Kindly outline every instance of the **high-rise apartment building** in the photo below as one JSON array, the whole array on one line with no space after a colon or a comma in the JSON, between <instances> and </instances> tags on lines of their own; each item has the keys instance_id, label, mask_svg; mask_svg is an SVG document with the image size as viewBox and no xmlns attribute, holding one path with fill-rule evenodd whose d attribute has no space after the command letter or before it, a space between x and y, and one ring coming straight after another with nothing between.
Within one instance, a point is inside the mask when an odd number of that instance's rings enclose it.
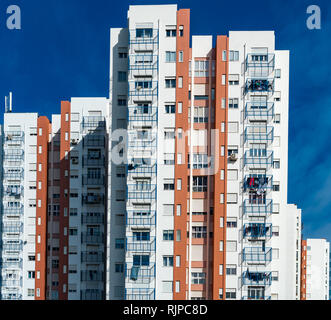
<instances>
[{"instance_id":1,"label":"high-rise apartment building","mask_svg":"<svg viewBox=\"0 0 331 320\"><path fill-rule=\"evenodd\" d=\"M301 262L307 251L301 244L301 210L287 202L289 79L289 52L276 50L274 31L235 31L218 37L190 35L190 10L178 10L176 5L129 6L128 27L110 29L110 98L75 98L61 103L61 113L49 120L36 114L5 113L1 152L3 181L1 221L1 299L98 300L199 300L203 299L224 300L299 300L303 293L302 281L306 271Z\"/></svg>"},{"instance_id":2,"label":"high-rise apartment building","mask_svg":"<svg viewBox=\"0 0 331 320\"><path fill-rule=\"evenodd\" d=\"M301 211L287 203L288 111L289 93L289 52L276 50L274 32L230 32L228 36L217 36L214 46L213 36L190 36L190 10L178 10L176 5L161 6L130 6L127 28L111 29L110 94L113 133L117 129L116 124L127 116L127 148L123 158L127 160L126 181L123 176L115 177L116 170L124 171L122 167L112 163L110 222L120 214L126 213L126 224L111 225L108 268L107 299L300 299ZM292 283L291 289L283 283ZM124 257L124 275L122 263Z\"/></svg>"},{"instance_id":3,"label":"high-rise apartment building","mask_svg":"<svg viewBox=\"0 0 331 320\"><path fill-rule=\"evenodd\" d=\"M302 258L301 264L302 268L301 287L301 300L329 300L329 291L330 255L330 243L324 239L309 239L305 240L302 240Z\"/></svg>"}]
</instances>

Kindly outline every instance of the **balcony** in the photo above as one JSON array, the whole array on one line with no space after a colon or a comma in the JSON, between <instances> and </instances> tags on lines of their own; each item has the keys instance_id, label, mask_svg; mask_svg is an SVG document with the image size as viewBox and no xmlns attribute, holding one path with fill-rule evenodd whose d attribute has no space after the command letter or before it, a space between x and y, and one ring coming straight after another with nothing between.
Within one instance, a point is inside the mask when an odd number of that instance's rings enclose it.
<instances>
[{"instance_id":1,"label":"balcony","mask_svg":"<svg viewBox=\"0 0 331 320\"><path fill-rule=\"evenodd\" d=\"M261 285L266 286L270 286L272 281L272 276L271 272L251 272L247 271L243 273L242 280L242 285L246 285L261 286Z\"/></svg>"},{"instance_id":2,"label":"balcony","mask_svg":"<svg viewBox=\"0 0 331 320\"><path fill-rule=\"evenodd\" d=\"M247 72L247 75L253 77L267 77L274 71L275 65L275 54L261 53L260 54L256 53L252 54L253 53L248 53L245 62L245 72Z\"/></svg>"},{"instance_id":3,"label":"balcony","mask_svg":"<svg viewBox=\"0 0 331 320\"><path fill-rule=\"evenodd\" d=\"M3 178L9 180L22 180L24 176L24 171L22 168L21 170L13 171L5 171L3 174Z\"/></svg>"},{"instance_id":4,"label":"balcony","mask_svg":"<svg viewBox=\"0 0 331 320\"><path fill-rule=\"evenodd\" d=\"M19 293L2 293L0 296L1 297L0 300L16 300L14 301L22 300L22 295Z\"/></svg>"},{"instance_id":5,"label":"balcony","mask_svg":"<svg viewBox=\"0 0 331 320\"><path fill-rule=\"evenodd\" d=\"M105 117L99 116L87 116L83 117L83 120L81 124L81 129L82 131L87 130L95 131L96 130L104 130L106 126L106 124Z\"/></svg>"},{"instance_id":6,"label":"balcony","mask_svg":"<svg viewBox=\"0 0 331 320\"><path fill-rule=\"evenodd\" d=\"M104 254L105 253L96 251L92 252L85 251L81 252L81 262L84 263L103 263L104 261Z\"/></svg>"},{"instance_id":7,"label":"balcony","mask_svg":"<svg viewBox=\"0 0 331 320\"><path fill-rule=\"evenodd\" d=\"M129 57L129 69L131 76L152 76L158 69L158 56L156 55L145 53L147 54L131 54Z\"/></svg>"},{"instance_id":8,"label":"balcony","mask_svg":"<svg viewBox=\"0 0 331 320\"><path fill-rule=\"evenodd\" d=\"M245 107L244 118L246 119L258 121L259 120L271 121L274 117L274 103L263 101L259 101L261 102L248 102Z\"/></svg>"},{"instance_id":9,"label":"balcony","mask_svg":"<svg viewBox=\"0 0 331 320\"><path fill-rule=\"evenodd\" d=\"M5 233L21 233L23 230L23 224L20 222L14 223L16 222L12 222L6 223L6 222L2 224L2 232Z\"/></svg>"},{"instance_id":10,"label":"balcony","mask_svg":"<svg viewBox=\"0 0 331 320\"><path fill-rule=\"evenodd\" d=\"M23 259L19 258L12 258L4 257L2 263L1 261L0 267L4 269L21 269L23 265Z\"/></svg>"},{"instance_id":11,"label":"balcony","mask_svg":"<svg viewBox=\"0 0 331 320\"><path fill-rule=\"evenodd\" d=\"M246 262L249 264L266 264L266 263L271 261L272 259L272 248L254 247L247 247L243 249L242 257L244 262Z\"/></svg>"},{"instance_id":12,"label":"balcony","mask_svg":"<svg viewBox=\"0 0 331 320\"><path fill-rule=\"evenodd\" d=\"M87 301L94 300L103 300L104 298L104 292L103 290L95 289L87 289L85 290L81 290L81 300L89 300Z\"/></svg>"},{"instance_id":13,"label":"balcony","mask_svg":"<svg viewBox=\"0 0 331 320\"><path fill-rule=\"evenodd\" d=\"M133 252L140 252L145 253L143 252L149 253L156 250L156 244L155 237L149 237L149 239L147 240L138 240L137 238L133 237L127 237L126 240L126 251Z\"/></svg>"},{"instance_id":14,"label":"balcony","mask_svg":"<svg viewBox=\"0 0 331 320\"><path fill-rule=\"evenodd\" d=\"M271 296L259 295L256 296L252 295L250 296L243 296L242 299L243 300L259 301L264 300L271 300Z\"/></svg>"},{"instance_id":15,"label":"balcony","mask_svg":"<svg viewBox=\"0 0 331 320\"><path fill-rule=\"evenodd\" d=\"M4 161L13 161L20 162L24 160L24 151L19 149L20 150L16 150L6 149L4 151Z\"/></svg>"},{"instance_id":16,"label":"balcony","mask_svg":"<svg viewBox=\"0 0 331 320\"><path fill-rule=\"evenodd\" d=\"M133 211L129 211L127 212L126 221L126 225L131 227L132 226L140 226L142 227L147 226L145 227L155 226L156 222L156 212L154 211L149 211L142 215L142 212L138 212L141 214L138 216L134 214L137 212Z\"/></svg>"},{"instance_id":17,"label":"balcony","mask_svg":"<svg viewBox=\"0 0 331 320\"><path fill-rule=\"evenodd\" d=\"M23 206L21 207L7 207L3 208L3 214L6 215L23 215L24 213L24 208Z\"/></svg>"},{"instance_id":18,"label":"balcony","mask_svg":"<svg viewBox=\"0 0 331 320\"><path fill-rule=\"evenodd\" d=\"M104 214L102 213L83 213L81 217L81 220L82 224L104 224Z\"/></svg>"},{"instance_id":19,"label":"balcony","mask_svg":"<svg viewBox=\"0 0 331 320\"><path fill-rule=\"evenodd\" d=\"M244 166L246 166L249 168L269 169L273 164L273 151L268 151L264 149L251 149L245 153L244 158Z\"/></svg>"},{"instance_id":20,"label":"balcony","mask_svg":"<svg viewBox=\"0 0 331 320\"><path fill-rule=\"evenodd\" d=\"M2 280L0 281L0 285L3 287L12 288L21 287L23 282L22 280L12 280L6 279L8 280Z\"/></svg>"},{"instance_id":21,"label":"balcony","mask_svg":"<svg viewBox=\"0 0 331 320\"><path fill-rule=\"evenodd\" d=\"M155 289L137 288L133 288L129 289L125 289L125 300L155 300Z\"/></svg>"},{"instance_id":22,"label":"balcony","mask_svg":"<svg viewBox=\"0 0 331 320\"><path fill-rule=\"evenodd\" d=\"M272 226L271 224L259 223L248 223L250 224L245 224L243 227L243 236L245 239L252 240L257 241L255 240L260 240L265 239L263 240L270 239L272 236Z\"/></svg>"},{"instance_id":23,"label":"balcony","mask_svg":"<svg viewBox=\"0 0 331 320\"><path fill-rule=\"evenodd\" d=\"M150 184L136 184L132 185L128 185L127 188L127 199L129 200L133 200L140 201L145 202L143 201L149 202L155 199L156 199L156 185Z\"/></svg>"},{"instance_id":24,"label":"balcony","mask_svg":"<svg viewBox=\"0 0 331 320\"><path fill-rule=\"evenodd\" d=\"M93 282L104 281L104 272L100 271L91 270L87 270L85 271L81 271L81 281L84 282Z\"/></svg>"},{"instance_id":25,"label":"balcony","mask_svg":"<svg viewBox=\"0 0 331 320\"><path fill-rule=\"evenodd\" d=\"M157 107L151 106L130 106L129 109L128 119L129 121L128 125L145 126L149 127L153 127L155 126L157 122L158 114Z\"/></svg>"},{"instance_id":26,"label":"balcony","mask_svg":"<svg viewBox=\"0 0 331 320\"><path fill-rule=\"evenodd\" d=\"M264 78L260 77L262 78L251 78L246 80L246 83L244 89L244 93L246 94L250 92L257 93L261 93L266 94L264 93L269 93L273 94L274 90L274 79L268 79Z\"/></svg>"},{"instance_id":27,"label":"balcony","mask_svg":"<svg viewBox=\"0 0 331 320\"><path fill-rule=\"evenodd\" d=\"M256 193L257 195L261 195L265 192L272 190L273 186L273 176L269 175L256 174L252 174L244 177L243 188L244 192L247 192Z\"/></svg>"},{"instance_id":28,"label":"balcony","mask_svg":"<svg viewBox=\"0 0 331 320\"><path fill-rule=\"evenodd\" d=\"M244 203L243 208L243 212L244 216L252 218L257 217L266 217L272 214L273 210L273 201L269 199L270 200L266 199L268 200L262 198L262 199L249 200L245 200Z\"/></svg>"},{"instance_id":29,"label":"balcony","mask_svg":"<svg viewBox=\"0 0 331 320\"><path fill-rule=\"evenodd\" d=\"M23 248L23 243L20 239L20 241L13 240L15 241L6 240L8 241L2 242L1 246L3 251L21 251Z\"/></svg>"},{"instance_id":30,"label":"balcony","mask_svg":"<svg viewBox=\"0 0 331 320\"><path fill-rule=\"evenodd\" d=\"M158 82L156 81L151 81L152 77L146 77L145 80L130 80L129 83L129 97L130 105L134 101L149 101L154 102L155 99L158 95Z\"/></svg>"},{"instance_id":31,"label":"balcony","mask_svg":"<svg viewBox=\"0 0 331 320\"><path fill-rule=\"evenodd\" d=\"M5 133L5 142L15 141L24 142L25 135L23 131L8 131L6 132Z\"/></svg>"},{"instance_id":32,"label":"balcony","mask_svg":"<svg viewBox=\"0 0 331 320\"><path fill-rule=\"evenodd\" d=\"M158 29L146 28L139 28L137 29L130 29L129 32L129 38L130 48L131 52L140 51L154 51L158 49L159 35L159 31Z\"/></svg>"},{"instance_id":33,"label":"balcony","mask_svg":"<svg viewBox=\"0 0 331 320\"><path fill-rule=\"evenodd\" d=\"M104 203L104 195L102 194L97 194L92 193L88 194L83 194L82 197L82 204L85 205L103 205Z\"/></svg>"},{"instance_id":34,"label":"balcony","mask_svg":"<svg viewBox=\"0 0 331 320\"><path fill-rule=\"evenodd\" d=\"M105 158L106 157L102 156L99 158L92 158L88 156L84 156L83 159L83 167L90 166L103 167L105 164Z\"/></svg>"},{"instance_id":35,"label":"balcony","mask_svg":"<svg viewBox=\"0 0 331 320\"><path fill-rule=\"evenodd\" d=\"M129 164L128 167L128 174L135 177L152 177L152 175L156 175L157 171L157 166L156 164L152 165L134 164Z\"/></svg>"},{"instance_id":36,"label":"balcony","mask_svg":"<svg viewBox=\"0 0 331 320\"><path fill-rule=\"evenodd\" d=\"M81 243L84 244L103 244L105 239L104 236L104 234L100 232L93 232L93 234L88 233L86 232L82 232L81 237Z\"/></svg>"},{"instance_id":37,"label":"balcony","mask_svg":"<svg viewBox=\"0 0 331 320\"><path fill-rule=\"evenodd\" d=\"M18 186L6 185L3 190L4 194L4 196L14 197L18 197L23 196L23 194L24 188L22 186Z\"/></svg>"},{"instance_id":38,"label":"balcony","mask_svg":"<svg viewBox=\"0 0 331 320\"><path fill-rule=\"evenodd\" d=\"M87 175L83 175L82 178L82 183L83 185L100 186L104 186L105 182L105 176L103 175L99 176Z\"/></svg>"},{"instance_id":39,"label":"balcony","mask_svg":"<svg viewBox=\"0 0 331 320\"><path fill-rule=\"evenodd\" d=\"M93 134L91 135L86 135L83 139L83 146L86 147L105 147L105 137L102 135L97 135Z\"/></svg>"},{"instance_id":40,"label":"balcony","mask_svg":"<svg viewBox=\"0 0 331 320\"><path fill-rule=\"evenodd\" d=\"M147 284L154 280L156 275L155 263L151 266L129 266L131 267L126 266L126 282L130 283L141 284Z\"/></svg>"},{"instance_id":41,"label":"balcony","mask_svg":"<svg viewBox=\"0 0 331 320\"><path fill-rule=\"evenodd\" d=\"M245 130L244 139L244 143L248 142L257 143L272 143L274 138L274 129L273 127L261 126L247 126Z\"/></svg>"}]
</instances>

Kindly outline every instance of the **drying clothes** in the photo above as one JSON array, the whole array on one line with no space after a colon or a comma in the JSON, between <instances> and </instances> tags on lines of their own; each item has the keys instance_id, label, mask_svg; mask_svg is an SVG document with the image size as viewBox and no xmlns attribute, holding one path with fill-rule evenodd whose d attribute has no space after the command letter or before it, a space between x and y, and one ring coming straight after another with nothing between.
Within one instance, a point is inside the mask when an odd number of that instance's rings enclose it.
<instances>
[{"instance_id":1,"label":"drying clothes","mask_svg":"<svg viewBox=\"0 0 331 320\"><path fill-rule=\"evenodd\" d=\"M138 278L139 273L140 269L140 266L133 266L131 269L130 280L136 281Z\"/></svg>"}]
</instances>

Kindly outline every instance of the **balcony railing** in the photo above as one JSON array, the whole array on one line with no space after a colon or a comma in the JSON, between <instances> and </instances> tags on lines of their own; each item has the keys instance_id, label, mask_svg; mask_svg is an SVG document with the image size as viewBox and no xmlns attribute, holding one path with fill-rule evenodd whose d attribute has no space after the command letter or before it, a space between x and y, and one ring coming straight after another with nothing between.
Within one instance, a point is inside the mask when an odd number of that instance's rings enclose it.
<instances>
[{"instance_id":1,"label":"balcony railing","mask_svg":"<svg viewBox=\"0 0 331 320\"><path fill-rule=\"evenodd\" d=\"M98 176L88 175L83 175L82 178L82 184L85 185L103 186L105 183L105 176L103 175L96 177Z\"/></svg>"},{"instance_id":2,"label":"balcony railing","mask_svg":"<svg viewBox=\"0 0 331 320\"><path fill-rule=\"evenodd\" d=\"M21 287L23 282L22 280L1 280L0 283L1 286L4 287L12 288L12 287L16 288L14 287Z\"/></svg>"},{"instance_id":3,"label":"balcony railing","mask_svg":"<svg viewBox=\"0 0 331 320\"><path fill-rule=\"evenodd\" d=\"M127 237L126 240L126 251L128 251L133 252L131 251L138 252L150 252L155 251L156 247L155 237L150 237L149 240L137 240L136 238L132 237Z\"/></svg>"},{"instance_id":4,"label":"balcony railing","mask_svg":"<svg viewBox=\"0 0 331 320\"><path fill-rule=\"evenodd\" d=\"M17 141L24 142L24 139L25 135L23 131L8 131L6 132L5 133L5 140L6 142L15 141L15 142Z\"/></svg>"},{"instance_id":5,"label":"balcony railing","mask_svg":"<svg viewBox=\"0 0 331 320\"><path fill-rule=\"evenodd\" d=\"M104 298L104 292L103 290L93 289L88 289L84 290L81 290L81 300L103 300Z\"/></svg>"},{"instance_id":6,"label":"balcony railing","mask_svg":"<svg viewBox=\"0 0 331 320\"><path fill-rule=\"evenodd\" d=\"M273 164L273 151L268 151L264 149L252 149L248 151L247 150L244 156L244 166L247 166L251 168L261 168L266 169L270 168Z\"/></svg>"},{"instance_id":7,"label":"balcony railing","mask_svg":"<svg viewBox=\"0 0 331 320\"><path fill-rule=\"evenodd\" d=\"M86 147L105 147L105 137L102 135L97 135L91 134L93 135L88 135L84 137L83 142L83 146Z\"/></svg>"},{"instance_id":8,"label":"balcony railing","mask_svg":"<svg viewBox=\"0 0 331 320\"><path fill-rule=\"evenodd\" d=\"M155 264L151 265L153 266L126 266L126 282L140 284L145 284L150 283L154 278L155 280L156 273Z\"/></svg>"},{"instance_id":9,"label":"balcony railing","mask_svg":"<svg viewBox=\"0 0 331 320\"><path fill-rule=\"evenodd\" d=\"M156 199L156 185L149 184L145 184L141 185L138 184L134 185L128 185L127 188L127 199L132 200L137 200L150 201Z\"/></svg>"},{"instance_id":10,"label":"balcony railing","mask_svg":"<svg viewBox=\"0 0 331 320\"><path fill-rule=\"evenodd\" d=\"M244 142L267 143L272 143L274 139L274 128L272 127L258 126L247 126L245 130L244 138Z\"/></svg>"},{"instance_id":11,"label":"balcony railing","mask_svg":"<svg viewBox=\"0 0 331 320\"><path fill-rule=\"evenodd\" d=\"M87 270L85 271L81 271L81 281L84 282L93 282L104 281L104 272L100 271L91 270Z\"/></svg>"},{"instance_id":12,"label":"balcony railing","mask_svg":"<svg viewBox=\"0 0 331 320\"><path fill-rule=\"evenodd\" d=\"M21 241L17 242L13 242L15 243L7 242L3 242L0 246L1 247L3 251L21 251L23 248L23 242Z\"/></svg>"},{"instance_id":13,"label":"balcony railing","mask_svg":"<svg viewBox=\"0 0 331 320\"><path fill-rule=\"evenodd\" d=\"M16 208L14 207L7 207L3 208L3 214L6 215L23 215L24 213L24 208L23 206L21 207Z\"/></svg>"},{"instance_id":14,"label":"balcony railing","mask_svg":"<svg viewBox=\"0 0 331 320\"><path fill-rule=\"evenodd\" d=\"M91 215L84 213L83 213L81 217L81 222L84 224L103 224L104 222L104 214Z\"/></svg>"},{"instance_id":15,"label":"balcony railing","mask_svg":"<svg viewBox=\"0 0 331 320\"><path fill-rule=\"evenodd\" d=\"M85 116L87 117L83 117L83 120L81 124L81 128L82 130L86 129L91 130L95 130L97 129L104 130L104 129L106 125L105 117L99 116Z\"/></svg>"},{"instance_id":16,"label":"balcony railing","mask_svg":"<svg viewBox=\"0 0 331 320\"><path fill-rule=\"evenodd\" d=\"M12 293L14 294L8 293L3 293L0 295L1 299L0 300L22 300L22 295L18 293L16 294Z\"/></svg>"},{"instance_id":17,"label":"balcony railing","mask_svg":"<svg viewBox=\"0 0 331 320\"><path fill-rule=\"evenodd\" d=\"M104 195L102 194L83 194L82 197L82 204L85 205L99 205L104 204Z\"/></svg>"},{"instance_id":18,"label":"balcony railing","mask_svg":"<svg viewBox=\"0 0 331 320\"><path fill-rule=\"evenodd\" d=\"M253 264L264 264L271 261L272 259L272 248L254 247L247 247L243 249L243 255L242 257L245 262Z\"/></svg>"},{"instance_id":19,"label":"balcony railing","mask_svg":"<svg viewBox=\"0 0 331 320\"><path fill-rule=\"evenodd\" d=\"M3 174L4 179L15 180L19 180L23 179L24 175L24 173L23 168L21 171L13 172L5 171Z\"/></svg>"},{"instance_id":20,"label":"balcony railing","mask_svg":"<svg viewBox=\"0 0 331 320\"><path fill-rule=\"evenodd\" d=\"M23 264L23 260L20 258L15 259L11 258L4 258L0 265L0 267L2 267L4 269L10 268L11 269L18 269L22 268Z\"/></svg>"},{"instance_id":21,"label":"balcony railing","mask_svg":"<svg viewBox=\"0 0 331 320\"><path fill-rule=\"evenodd\" d=\"M256 301L265 300L271 300L271 296L259 295L255 296L251 295L252 296L244 296L243 295L242 300L252 300Z\"/></svg>"},{"instance_id":22,"label":"balcony railing","mask_svg":"<svg viewBox=\"0 0 331 320\"><path fill-rule=\"evenodd\" d=\"M158 44L159 29L148 28L144 28L144 30L137 28L139 29L130 29L129 32L129 39L130 45L145 44Z\"/></svg>"},{"instance_id":23,"label":"balcony railing","mask_svg":"<svg viewBox=\"0 0 331 320\"><path fill-rule=\"evenodd\" d=\"M98 159L92 158L88 156L84 156L83 159L83 166L99 166L101 167L105 165L105 157L103 156Z\"/></svg>"},{"instance_id":24,"label":"balcony railing","mask_svg":"<svg viewBox=\"0 0 331 320\"><path fill-rule=\"evenodd\" d=\"M252 175L245 176L244 180L243 185L244 192L250 191L251 192L255 192L258 194L269 190L273 188L273 176L269 175L255 174L250 174Z\"/></svg>"},{"instance_id":25,"label":"balcony railing","mask_svg":"<svg viewBox=\"0 0 331 320\"><path fill-rule=\"evenodd\" d=\"M262 78L257 78L247 79L246 82L244 90L245 90L245 94L249 92L250 92L259 93L257 92L264 93L273 93L274 91L274 79L268 79L264 78L260 77Z\"/></svg>"},{"instance_id":26,"label":"balcony railing","mask_svg":"<svg viewBox=\"0 0 331 320\"><path fill-rule=\"evenodd\" d=\"M148 54L133 54L129 56L129 70L132 71L130 70L136 71L136 70L140 71L145 70L157 70L158 66L158 55Z\"/></svg>"},{"instance_id":27,"label":"balcony railing","mask_svg":"<svg viewBox=\"0 0 331 320\"><path fill-rule=\"evenodd\" d=\"M100 244L104 243L104 234L100 232L94 232L93 234L85 233L87 232L82 232L81 242L87 244L85 243L94 244Z\"/></svg>"},{"instance_id":28,"label":"balcony railing","mask_svg":"<svg viewBox=\"0 0 331 320\"><path fill-rule=\"evenodd\" d=\"M275 65L275 54L267 54L263 53L259 54L253 53L255 54L249 53L246 58L245 63L245 72L247 72L248 76L257 77L267 77L274 71Z\"/></svg>"},{"instance_id":29,"label":"balcony railing","mask_svg":"<svg viewBox=\"0 0 331 320\"><path fill-rule=\"evenodd\" d=\"M135 211L128 211L126 219L126 225L129 226L148 226L148 227L152 226L156 224L156 212L154 211L148 211L148 216L147 214L145 215L134 216Z\"/></svg>"},{"instance_id":30,"label":"balcony railing","mask_svg":"<svg viewBox=\"0 0 331 320\"><path fill-rule=\"evenodd\" d=\"M272 276L271 272L251 272L247 271L243 273L242 280L242 284L245 285L250 285L257 286L262 285L267 286L271 285L272 280Z\"/></svg>"},{"instance_id":31,"label":"balcony railing","mask_svg":"<svg viewBox=\"0 0 331 320\"><path fill-rule=\"evenodd\" d=\"M256 120L264 120L269 121L274 118L274 103L266 102L248 102L245 107L245 111L244 116L245 114L245 119Z\"/></svg>"},{"instance_id":32,"label":"balcony railing","mask_svg":"<svg viewBox=\"0 0 331 320\"><path fill-rule=\"evenodd\" d=\"M2 232L5 233L19 233L23 231L23 224L20 222L16 223L12 222L14 223L3 223L2 228Z\"/></svg>"},{"instance_id":33,"label":"balcony railing","mask_svg":"<svg viewBox=\"0 0 331 320\"><path fill-rule=\"evenodd\" d=\"M136 288L129 288L125 289L125 300L155 300L155 289Z\"/></svg>"},{"instance_id":34,"label":"balcony railing","mask_svg":"<svg viewBox=\"0 0 331 320\"><path fill-rule=\"evenodd\" d=\"M4 186L3 192L4 190L4 196L8 196L13 197L22 196L23 194L24 188L21 186L10 186L6 185L8 186Z\"/></svg>"},{"instance_id":35,"label":"balcony railing","mask_svg":"<svg viewBox=\"0 0 331 320\"><path fill-rule=\"evenodd\" d=\"M265 217L270 215L273 211L273 201L269 199L258 199L254 200L245 200L244 203L243 208L243 212L244 216L251 217Z\"/></svg>"},{"instance_id":36,"label":"balcony railing","mask_svg":"<svg viewBox=\"0 0 331 320\"><path fill-rule=\"evenodd\" d=\"M133 164L129 164L128 167L128 174L131 174L132 176L141 177L149 177L157 172L157 166L156 164L152 165L147 165Z\"/></svg>"},{"instance_id":37,"label":"balcony railing","mask_svg":"<svg viewBox=\"0 0 331 320\"><path fill-rule=\"evenodd\" d=\"M248 223L250 224L245 224L243 227L243 237L246 239L254 240L263 239L270 239L272 236L272 226L271 224L259 223Z\"/></svg>"},{"instance_id":38,"label":"balcony railing","mask_svg":"<svg viewBox=\"0 0 331 320\"><path fill-rule=\"evenodd\" d=\"M83 251L85 252L81 252L81 262L86 263L100 263L104 262L104 253L102 252L93 252Z\"/></svg>"}]
</instances>

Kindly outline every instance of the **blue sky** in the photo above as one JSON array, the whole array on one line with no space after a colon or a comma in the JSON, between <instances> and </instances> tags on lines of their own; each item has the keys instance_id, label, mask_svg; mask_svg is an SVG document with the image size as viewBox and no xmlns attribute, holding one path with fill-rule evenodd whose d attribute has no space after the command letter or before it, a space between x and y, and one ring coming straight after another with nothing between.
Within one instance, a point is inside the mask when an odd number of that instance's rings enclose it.
<instances>
[{"instance_id":1,"label":"blue sky","mask_svg":"<svg viewBox=\"0 0 331 320\"><path fill-rule=\"evenodd\" d=\"M294 203L303 209L304 233L305 237L324 237L331 240L331 161L331 79L331 22L330 18L331 4L330 0L271 0L257 1L237 0L233 1L207 0L203 1L181 0L176 2L180 8L191 8L191 31L192 35L219 34L227 34L229 30L276 30L276 48L291 50L289 165L289 202ZM177 1L153 1L135 0L129 1L93 0L0 0L0 101L4 101L4 96L10 91L14 91L14 112L35 112L49 116L60 111L60 101L72 97L106 97L108 93L109 61L109 28L126 26L127 11L129 4L173 4ZM13 4L19 5L22 12L22 31L10 31L6 29L6 8ZM320 5L322 15L322 29L311 31L306 28L306 8L312 4Z\"/></svg>"}]
</instances>

